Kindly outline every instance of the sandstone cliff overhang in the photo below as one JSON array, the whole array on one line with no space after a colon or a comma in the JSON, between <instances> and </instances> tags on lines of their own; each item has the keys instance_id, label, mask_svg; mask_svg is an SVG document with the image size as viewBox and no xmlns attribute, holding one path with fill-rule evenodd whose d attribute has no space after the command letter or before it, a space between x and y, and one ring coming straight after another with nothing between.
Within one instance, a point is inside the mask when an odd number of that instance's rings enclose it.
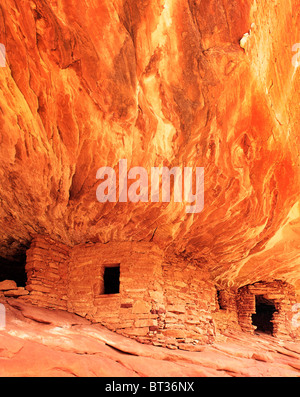
<instances>
[{"instance_id":1,"label":"sandstone cliff overhang","mask_svg":"<svg viewBox=\"0 0 300 397\"><path fill-rule=\"evenodd\" d=\"M6 66L0 68L0 182L0 256L12 261L27 249L36 233L45 234L64 244L105 243L112 241L153 241L163 249L171 246L174 253L205 263L215 279L227 286L240 286L263 280L270 281L279 278L294 285L299 291L299 102L299 69L295 68L293 47L299 40L299 2L295 0L280 2L276 6L265 0L259 3L250 0L237 2L227 1L106 1L77 4L64 0L60 2L6 0L0 10L0 42L5 46ZM205 207L200 214L186 214L184 206L173 203L114 203L100 204L96 199L96 170L103 166L116 167L120 158L127 159L130 167L141 166L147 169L154 166L197 166L205 168ZM243 49L239 41L252 28Z\"/></svg>"}]
</instances>

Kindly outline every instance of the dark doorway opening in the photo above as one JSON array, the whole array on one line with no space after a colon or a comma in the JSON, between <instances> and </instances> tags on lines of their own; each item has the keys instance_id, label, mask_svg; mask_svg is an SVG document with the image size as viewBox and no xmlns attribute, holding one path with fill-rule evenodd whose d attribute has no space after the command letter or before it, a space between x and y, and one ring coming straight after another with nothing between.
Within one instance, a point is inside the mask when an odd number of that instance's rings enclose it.
<instances>
[{"instance_id":1,"label":"dark doorway opening","mask_svg":"<svg viewBox=\"0 0 300 397\"><path fill-rule=\"evenodd\" d=\"M22 254L10 259L0 257L0 282L6 280L14 280L19 287L25 287L27 280L27 276L25 268L26 262L26 254Z\"/></svg>"},{"instance_id":2,"label":"dark doorway opening","mask_svg":"<svg viewBox=\"0 0 300 397\"><path fill-rule=\"evenodd\" d=\"M227 306L226 308L226 302L225 295L223 290L217 290L217 299L220 311L221 310L226 310Z\"/></svg>"},{"instance_id":3,"label":"dark doorway opening","mask_svg":"<svg viewBox=\"0 0 300 397\"><path fill-rule=\"evenodd\" d=\"M104 294L115 294L119 293L120 285L120 265L116 266L105 267L104 272Z\"/></svg>"},{"instance_id":4,"label":"dark doorway opening","mask_svg":"<svg viewBox=\"0 0 300 397\"><path fill-rule=\"evenodd\" d=\"M273 300L266 299L263 295L256 295L255 298L256 309L256 313L252 315L252 324L257 327L255 331L262 332L268 334L273 335L273 323L272 321L274 312L276 312L276 308Z\"/></svg>"}]
</instances>

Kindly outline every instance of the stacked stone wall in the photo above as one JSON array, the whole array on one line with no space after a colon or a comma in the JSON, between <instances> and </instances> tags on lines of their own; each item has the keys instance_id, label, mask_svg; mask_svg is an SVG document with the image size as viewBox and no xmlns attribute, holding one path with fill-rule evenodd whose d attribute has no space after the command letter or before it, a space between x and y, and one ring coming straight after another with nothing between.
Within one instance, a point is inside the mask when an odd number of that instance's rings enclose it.
<instances>
[{"instance_id":1,"label":"stacked stone wall","mask_svg":"<svg viewBox=\"0 0 300 397\"><path fill-rule=\"evenodd\" d=\"M67 309L68 270L67 264L70 252L69 247L44 236L36 236L27 252L26 268L27 278L26 290L30 292L30 302L51 308L63 309Z\"/></svg>"}]
</instances>

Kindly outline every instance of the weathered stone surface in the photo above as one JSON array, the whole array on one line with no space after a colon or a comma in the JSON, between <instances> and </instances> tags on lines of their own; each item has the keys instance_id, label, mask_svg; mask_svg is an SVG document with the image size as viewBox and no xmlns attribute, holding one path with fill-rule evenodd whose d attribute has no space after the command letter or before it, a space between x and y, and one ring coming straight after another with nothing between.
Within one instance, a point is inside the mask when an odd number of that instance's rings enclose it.
<instances>
[{"instance_id":1,"label":"weathered stone surface","mask_svg":"<svg viewBox=\"0 0 300 397\"><path fill-rule=\"evenodd\" d=\"M179 377L204 376L251 376L300 377L299 362L299 344L289 342L278 344L275 339L267 336L255 336L237 332L228 333L225 341L208 346L185 346L188 351L178 350L176 345L171 345L167 348L144 345L130 339L109 331L100 325L94 325L78 316L57 309L53 310L38 308L11 298L0 302L5 304L7 316L7 328L0 331L0 376L90 376L128 377L145 376Z\"/></svg>"},{"instance_id":2,"label":"weathered stone surface","mask_svg":"<svg viewBox=\"0 0 300 397\"><path fill-rule=\"evenodd\" d=\"M18 288L16 282L12 280L5 280L1 282L0 283L0 291L13 290Z\"/></svg>"},{"instance_id":3,"label":"weathered stone surface","mask_svg":"<svg viewBox=\"0 0 300 397\"><path fill-rule=\"evenodd\" d=\"M69 245L91 242L141 240L157 242L164 248L172 243L173 250L186 258L193 258L208 268L219 282L239 286L265 279L269 281L279 276L299 288L299 124L298 120L300 99L299 70L294 68L292 46L299 41L299 1L295 0L273 4L265 0L259 3L252 1L213 0L193 2L167 1L105 1L76 5L68 0L57 2L7 0L2 8L0 42L6 46L7 66L1 69L1 114L0 171L1 188L0 225L1 232L0 257L12 257L29 245L35 233L47 234L56 240ZM176 203L113 203L101 204L96 201L96 170L102 166L116 167L121 158L128 159L128 167L176 166L191 165L205 167L205 206L202 212L193 216L186 214L184 205ZM251 30L247 41L241 49L240 39Z\"/></svg>"},{"instance_id":4,"label":"weathered stone surface","mask_svg":"<svg viewBox=\"0 0 300 397\"><path fill-rule=\"evenodd\" d=\"M151 307L150 303L145 302L141 301L138 301L134 303L132 308L132 312L138 314L146 313L150 313Z\"/></svg>"},{"instance_id":5,"label":"weathered stone surface","mask_svg":"<svg viewBox=\"0 0 300 397\"><path fill-rule=\"evenodd\" d=\"M28 274L26 289L30 294L23 299L43 307L65 309L106 326L111 330L137 339L143 343L158 342L165 346L177 346L178 339L187 338L181 341L179 346L193 345L195 339L202 343L210 343L214 340L215 328L210 314L216 309L215 298L216 291L213 283L208 281L207 272L192 265L187 266L184 260L164 253L154 242L125 242L101 244L97 243L65 248L65 255L55 264L52 253L56 253L55 241L44 236L36 236L27 253L26 269ZM104 268L118 263L120 273L119 286L119 293L111 294L104 294ZM59 275L58 280L50 276L54 272Z\"/></svg>"},{"instance_id":6,"label":"weathered stone surface","mask_svg":"<svg viewBox=\"0 0 300 397\"><path fill-rule=\"evenodd\" d=\"M277 335L284 339L292 334L283 324L294 327L292 338L299 337L298 314L293 308L300 299L299 258L300 247L299 166L299 129L300 99L299 70L293 63L293 45L299 41L299 0L272 3L268 2L219 0L197 1L161 0L155 1L107 0L76 4L70 0L48 1L2 0L0 18L0 41L6 48L6 67L1 67L0 126L0 256L13 264L28 247L26 268L28 276L26 290L9 288L0 295L18 295L18 299L56 310L65 309L100 322L115 331L129 333L145 343L153 342L174 349L197 349L192 342L210 343L230 330L254 332L251 317L255 310L255 301L240 293L241 306L235 301L240 289L259 282L272 283L277 280L295 288L291 294L274 292L269 296L281 310L273 318ZM127 159L129 167L140 166L150 172L151 167L205 167L205 197L203 212L187 215L185 203L120 202L100 204L96 199L96 171L103 166L118 168L119 159ZM105 245L103 258L113 263L121 258L126 273L121 278L121 292L107 299L102 297L103 274L95 274L98 264L105 266L98 251L99 244ZM135 326L154 319L158 329ZM235 363L226 362L224 371L235 372ZM21 350L21 361L30 349L37 354L31 345ZM75 365L68 374L83 373ZM6 268L0 259L1 281ZM247 375L258 372L253 368L246 371ZM164 262L159 261L160 252L164 252Z\"/></svg>"},{"instance_id":7,"label":"weathered stone surface","mask_svg":"<svg viewBox=\"0 0 300 397\"><path fill-rule=\"evenodd\" d=\"M19 287L19 288L12 290L8 290L4 292L4 296L9 297L15 297L27 295L29 294L29 290L28 292L25 288L22 287Z\"/></svg>"}]
</instances>

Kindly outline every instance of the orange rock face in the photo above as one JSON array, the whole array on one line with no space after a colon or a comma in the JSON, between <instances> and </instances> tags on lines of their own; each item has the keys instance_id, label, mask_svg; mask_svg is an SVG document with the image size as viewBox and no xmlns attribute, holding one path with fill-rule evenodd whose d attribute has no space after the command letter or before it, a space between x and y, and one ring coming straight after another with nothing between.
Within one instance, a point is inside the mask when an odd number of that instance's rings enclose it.
<instances>
[{"instance_id":1,"label":"orange rock face","mask_svg":"<svg viewBox=\"0 0 300 397\"><path fill-rule=\"evenodd\" d=\"M181 1L177 0L139 1L107 0L84 3L65 0L53 1L1 0L0 41L6 47L6 67L1 67L0 124L0 226L1 232L0 257L12 258L28 247L35 233L44 234L70 246L88 242L131 241L153 241L163 249L168 249L188 260L192 259L208 270L217 284L237 287L259 281L285 280L299 289L300 242L299 189L300 184L299 143L299 107L300 99L299 70L292 64L295 54L291 47L300 40L299 0L290 0L276 4L265 1ZM120 159L127 159L129 167L140 166L149 171L151 167L205 167L205 202L203 211L198 214L186 214L184 203L143 203L99 203L96 199L97 169L108 165L116 170Z\"/></svg>"}]
</instances>

